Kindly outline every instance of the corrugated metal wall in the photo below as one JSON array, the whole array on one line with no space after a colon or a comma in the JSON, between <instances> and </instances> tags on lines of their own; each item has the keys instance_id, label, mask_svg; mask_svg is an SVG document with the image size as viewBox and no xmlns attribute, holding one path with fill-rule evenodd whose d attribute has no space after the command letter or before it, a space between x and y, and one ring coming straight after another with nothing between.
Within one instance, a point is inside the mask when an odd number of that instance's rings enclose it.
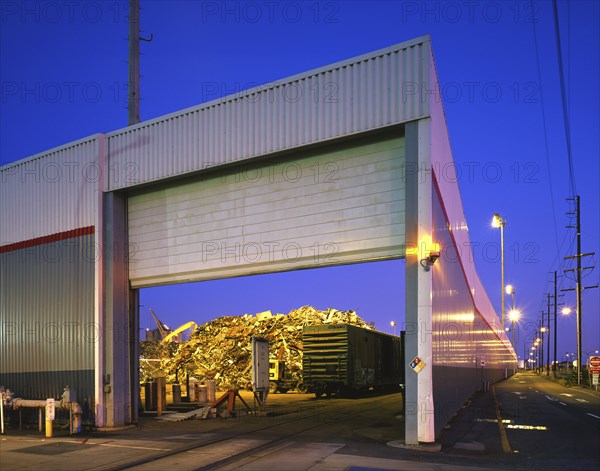
<instances>
[{"instance_id":1,"label":"corrugated metal wall","mask_svg":"<svg viewBox=\"0 0 600 471\"><path fill-rule=\"evenodd\" d=\"M28 159L1 167L0 172L0 211L2 222L0 226L0 246L94 225L96 214L96 201L98 185L102 177L102 171L98 162L98 147L97 136L93 136L34 156Z\"/></svg>"},{"instance_id":2,"label":"corrugated metal wall","mask_svg":"<svg viewBox=\"0 0 600 471\"><path fill-rule=\"evenodd\" d=\"M516 356L493 308L486 291L478 277L471 248L471 243L457 180L444 177L455 168L441 100L431 100L431 133L432 197L432 208L433 240L441 245L441 256L432 269L433 370L433 394L435 405L435 429L437 434L467 399L482 386L483 381L494 383L513 373L516 367ZM432 57L431 70L431 83L438 91L436 96L440 97L437 77Z\"/></svg>"},{"instance_id":3,"label":"corrugated metal wall","mask_svg":"<svg viewBox=\"0 0 600 471\"><path fill-rule=\"evenodd\" d=\"M433 268L433 381L435 409L435 423L436 433L440 432L443 425L447 423L466 400L477 390L481 388L483 380L492 383L502 379L514 369L515 361L511 351L505 347L503 338L496 335L495 326L490 326L475 304L463 267L459 252L452 237L444 208L435 189L433 199L433 239L440 244L442 255Z\"/></svg>"},{"instance_id":4,"label":"corrugated metal wall","mask_svg":"<svg viewBox=\"0 0 600 471\"><path fill-rule=\"evenodd\" d=\"M378 141L362 140L358 143L305 153L292 161L258 165L191 181L145 192L129 198L129 242L135 253L129 261L129 278L134 288L165 283L219 278L396 257L404 256L404 139L397 137L384 139L380 136Z\"/></svg>"},{"instance_id":5,"label":"corrugated metal wall","mask_svg":"<svg viewBox=\"0 0 600 471\"><path fill-rule=\"evenodd\" d=\"M79 397L93 397L94 347L99 335L98 327L94 322L94 273L97 254L94 232L90 228L87 235L61 238L12 250L0 250L0 309L1 313L0 332L0 383L14 391L17 396L34 398L59 397L65 386L78 390Z\"/></svg>"},{"instance_id":6,"label":"corrugated metal wall","mask_svg":"<svg viewBox=\"0 0 600 471\"><path fill-rule=\"evenodd\" d=\"M108 134L109 175L108 188L112 190L149 182L225 164L389 126L427 116L429 112L429 67L430 45L428 37L424 37L260 87Z\"/></svg>"}]
</instances>

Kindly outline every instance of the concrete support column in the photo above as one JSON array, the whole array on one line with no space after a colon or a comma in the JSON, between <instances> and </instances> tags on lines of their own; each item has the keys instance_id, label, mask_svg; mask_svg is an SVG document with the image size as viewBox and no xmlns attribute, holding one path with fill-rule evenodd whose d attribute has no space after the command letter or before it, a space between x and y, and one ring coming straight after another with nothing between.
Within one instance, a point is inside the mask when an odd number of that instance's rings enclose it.
<instances>
[{"instance_id":1,"label":"concrete support column","mask_svg":"<svg viewBox=\"0 0 600 471\"><path fill-rule=\"evenodd\" d=\"M430 156L430 119L424 119L406 124L405 129L406 155L405 172L406 193L405 197L406 231L406 288L405 292L406 322L405 366L406 372L405 444L415 445L435 442L433 387L432 382L433 358L432 349L433 335L432 316L432 271L426 271L420 263L428 255L432 242L432 180ZM416 356L426 365L418 372L412 369L409 364Z\"/></svg>"}]
</instances>

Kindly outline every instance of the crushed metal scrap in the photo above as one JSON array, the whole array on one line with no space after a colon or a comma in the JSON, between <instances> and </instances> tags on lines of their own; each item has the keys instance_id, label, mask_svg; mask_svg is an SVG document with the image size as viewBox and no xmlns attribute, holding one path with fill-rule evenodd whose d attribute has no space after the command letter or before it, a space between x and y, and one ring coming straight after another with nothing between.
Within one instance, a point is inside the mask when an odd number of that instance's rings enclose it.
<instances>
[{"instance_id":1,"label":"crushed metal scrap","mask_svg":"<svg viewBox=\"0 0 600 471\"><path fill-rule=\"evenodd\" d=\"M365 328L373 328L373 325L366 323L353 311L340 311L332 308L322 311L310 306L305 306L291 311L287 314L273 314L269 311L251 315L220 317L199 326L193 333L188 341L178 345L176 351L163 356L161 369L169 375L186 373L199 379L215 379L218 389L237 388L249 388L251 384L251 340L253 336L265 338L270 342L270 358L284 361L289 374L294 381L301 382L302 368L302 326L330 324L349 324Z\"/></svg>"}]
</instances>

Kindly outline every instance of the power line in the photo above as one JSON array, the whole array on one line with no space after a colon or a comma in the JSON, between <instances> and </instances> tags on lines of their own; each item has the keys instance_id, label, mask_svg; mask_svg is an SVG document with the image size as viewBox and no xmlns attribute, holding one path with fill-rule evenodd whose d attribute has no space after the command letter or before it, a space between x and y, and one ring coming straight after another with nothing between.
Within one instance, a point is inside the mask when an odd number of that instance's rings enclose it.
<instances>
[{"instance_id":1,"label":"power line","mask_svg":"<svg viewBox=\"0 0 600 471\"><path fill-rule=\"evenodd\" d=\"M560 36L558 16L557 1L553 0L553 11L558 60L561 93L562 103L563 119L565 131L569 169L569 175L571 196L577 195L574 172L571 141L569 116L567 109L567 102L562 54Z\"/></svg>"},{"instance_id":2,"label":"power line","mask_svg":"<svg viewBox=\"0 0 600 471\"><path fill-rule=\"evenodd\" d=\"M536 21L532 21L537 69L538 80L540 89L540 95L542 118L546 159L551 203L554 228L555 241L557 252L559 251L557 227L556 209L555 207L554 194L549 153L548 137L544 99L540 61L536 27ZM536 11L534 9L533 0L532 1L532 11Z\"/></svg>"}]
</instances>

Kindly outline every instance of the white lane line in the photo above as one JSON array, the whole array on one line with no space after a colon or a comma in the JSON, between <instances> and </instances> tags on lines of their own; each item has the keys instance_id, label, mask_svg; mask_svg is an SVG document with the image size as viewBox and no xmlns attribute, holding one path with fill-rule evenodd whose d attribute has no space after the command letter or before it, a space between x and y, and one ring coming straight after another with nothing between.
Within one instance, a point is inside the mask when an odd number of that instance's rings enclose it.
<instances>
[{"instance_id":1,"label":"white lane line","mask_svg":"<svg viewBox=\"0 0 600 471\"><path fill-rule=\"evenodd\" d=\"M552 401L556 401L558 400L550 396L546 395L545 397L549 400Z\"/></svg>"},{"instance_id":2,"label":"white lane line","mask_svg":"<svg viewBox=\"0 0 600 471\"><path fill-rule=\"evenodd\" d=\"M143 450L162 451L170 451L170 449L161 448L149 447L136 446L128 445L110 444L108 443L92 443L88 442L87 445L91 445L102 446L120 448L126 448Z\"/></svg>"},{"instance_id":3,"label":"white lane line","mask_svg":"<svg viewBox=\"0 0 600 471\"><path fill-rule=\"evenodd\" d=\"M567 406L567 404L563 402L559 402L561 405L566 406Z\"/></svg>"},{"instance_id":4,"label":"white lane line","mask_svg":"<svg viewBox=\"0 0 600 471\"><path fill-rule=\"evenodd\" d=\"M586 414L590 416L591 416L597 419L600 419L600 417L596 415L589 413Z\"/></svg>"},{"instance_id":5,"label":"white lane line","mask_svg":"<svg viewBox=\"0 0 600 471\"><path fill-rule=\"evenodd\" d=\"M559 394L562 396L573 397L573 396L572 394L564 393Z\"/></svg>"},{"instance_id":6,"label":"white lane line","mask_svg":"<svg viewBox=\"0 0 600 471\"><path fill-rule=\"evenodd\" d=\"M590 402L585 399L576 398L577 401L580 402L585 403Z\"/></svg>"}]
</instances>

